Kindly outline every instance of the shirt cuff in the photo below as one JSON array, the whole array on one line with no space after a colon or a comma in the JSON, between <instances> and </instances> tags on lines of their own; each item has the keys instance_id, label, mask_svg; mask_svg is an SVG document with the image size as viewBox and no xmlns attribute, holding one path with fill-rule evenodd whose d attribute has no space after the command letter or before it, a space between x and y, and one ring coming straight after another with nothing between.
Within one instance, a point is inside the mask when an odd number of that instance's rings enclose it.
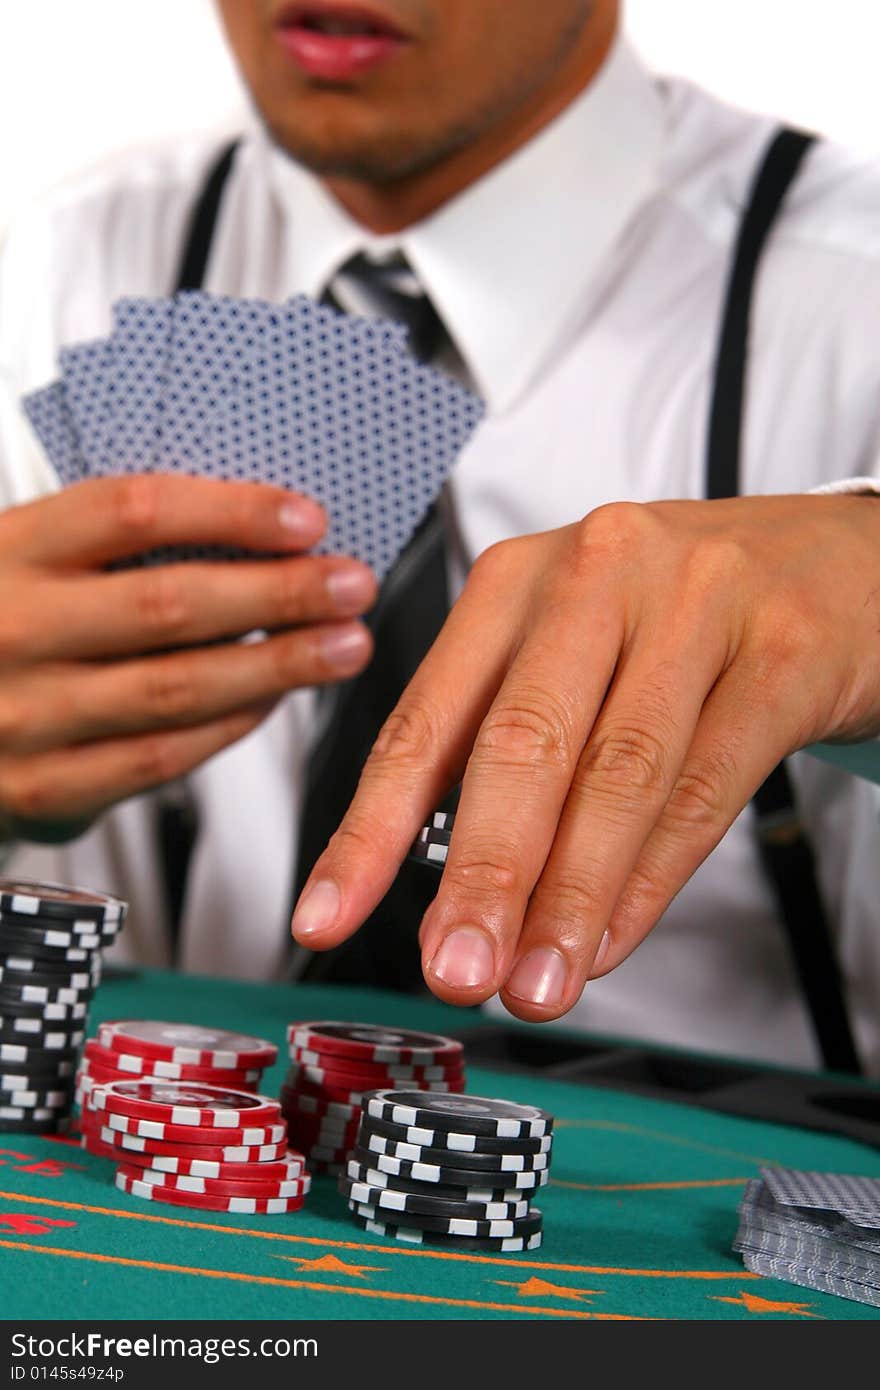
<instances>
[{"instance_id":1,"label":"shirt cuff","mask_svg":"<svg viewBox=\"0 0 880 1390\"><path fill-rule=\"evenodd\" d=\"M880 480L870 477L857 477L853 478L847 478L818 486L809 490L809 495L854 494L865 495L880 495Z\"/></svg>"}]
</instances>

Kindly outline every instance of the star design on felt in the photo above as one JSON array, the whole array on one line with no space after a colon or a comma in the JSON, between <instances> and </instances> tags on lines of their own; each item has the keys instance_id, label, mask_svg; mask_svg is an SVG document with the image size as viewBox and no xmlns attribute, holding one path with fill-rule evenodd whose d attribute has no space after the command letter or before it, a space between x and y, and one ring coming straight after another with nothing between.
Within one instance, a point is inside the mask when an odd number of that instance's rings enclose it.
<instances>
[{"instance_id":1,"label":"star design on felt","mask_svg":"<svg viewBox=\"0 0 880 1390\"><path fill-rule=\"evenodd\" d=\"M383 1272L383 1267L351 1264L339 1259L336 1255L328 1253L316 1259L293 1256L282 1256L276 1257L295 1264L301 1272L314 1272L342 1274L350 1276L361 1277L373 1272Z\"/></svg>"},{"instance_id":2,"label":"star design on felt","mask_svg":"<svg viewBox=\"0 0 880 1390\"><path fill-rule=\"evenodd\" d=\"M744 1306L749 1312L758 1314L783 1313L813 1318L821 1316L810 1310L809 1304L769 1300L742 1289L737 1297L729 1296L710 1296L713 1300L736 1305Z\"/></svg>"},{"instance_id":3,"label":"star design on felt","mask_svg":"<svg viewBox=\"0 0 880 1390\"><path fill-rule=\"evenodd\" d=\"M493 1281L502 1286L511 1287L517 1290L518 1294L523 1297L554 1297L580 1300L587 1299L593 1296L601 1296L604 1291L560 1286L533 1276L524 1283L520 1284L514 1281Z\"/></svg>"}]
</instances>

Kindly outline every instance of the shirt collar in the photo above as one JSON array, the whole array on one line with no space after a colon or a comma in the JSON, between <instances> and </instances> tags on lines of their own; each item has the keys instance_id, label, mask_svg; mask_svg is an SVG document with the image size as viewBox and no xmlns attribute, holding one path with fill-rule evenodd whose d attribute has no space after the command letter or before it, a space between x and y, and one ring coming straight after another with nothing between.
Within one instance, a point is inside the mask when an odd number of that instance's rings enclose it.
<instances>
[{"instance_id":1,"label":"shirt collar","mask_svg":"<svg viewBox=\"0 0 880 1390\"><path fill-rule=\"evenodd\" d=\"M318 296L337 269L354 253L403 250L444 320L482 395L495 414L510 408L581 319L590 288L631 218L658 187L663 121L662 99L654 81L624 39L618 39L597 77L583 93L533 139L471 187L423 221L392 237L374 237L353 221L316 178L275 147L267 151L271 184L281 202L288 230L287 281L291 291Z\"/></svg>"}]
</instances>

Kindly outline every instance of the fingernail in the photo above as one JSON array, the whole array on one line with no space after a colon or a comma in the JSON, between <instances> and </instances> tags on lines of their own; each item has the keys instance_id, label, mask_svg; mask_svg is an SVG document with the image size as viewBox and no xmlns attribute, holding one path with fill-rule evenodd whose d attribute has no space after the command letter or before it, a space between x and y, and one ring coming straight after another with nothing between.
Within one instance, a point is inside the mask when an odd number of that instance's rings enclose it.
<instances>
[{"instance_id":1,"label":"fingernail","mask_svg":"<svg viewBox=\"0 0 880 1390\"><path fill-rule=\"evenodd\" d=\"M363 626L351 624L330 628L322 634L320 640L321 654L328 664L341 672L353 671L359 669L368 650L370 640Z\"/></svg>"},{"instance_id":2,"label":"fingernail","mask_svg":"<svg viewBox=\"0 0 880 1390\"><path fill-rule=\"evenodd\" d=\"M567 969L565 959L556 949L538 948L530 952L518 962L505 986L505 991L525 1001L544 1006L556 1006L562 1003L567 979Z\"/></svg>"},{"instance_id":3,"label":"fingernail","mask_svg":"<svg viewBox=\"0 0 880 1390\"><path fill-rule=\"evenodd\" d=\"M471 988L490 985L494 978L494 949L485 934L477 928L466 926L455 930L447 936L429 963L429 970L446 985L456 988Z\"/></svg>"},{"instance_id":4,"label":"fingernail","mask_svg":"<svg viewBox=\"0 0 880 1390\"><path fill-rule=\"evenodd\" d=\"M591 967L591 978L595 976L602 966L608 954L610 948L611 942L610 932L606 929L602 937Z\"/></svg>"},{"instance_id":5,"label":"fingernail","mask_svg":"<svg viewBox=\"0 0 880 1390\"><path fill-rule=\"evenodd\" d=\"M344 611L359 611L372 600L375 589L375 583L369 571L364 568L347 567L333 572L326 578L326 590L334 605Z\"/></svg>"},{"instance_id":6,"label":"fingernail","mask_svg":"<svg viewBox=\"0 0 880 1390\"><path fill-rule=\"evenodd\" d=\"M286 500L282 503L277 514L278 522L282 530L288 533L292 538L311 542L321 534L324 524L324 515L321 509L308 498Z\"/></svg>"},{"instance_id":7,"label":"fingernail","mask_svg":"<svg viewBox=\"0 0 880 1390\"><path fill-rule=\"evenodd\" d=\"M334 924L340 909L340 893L335 883L330 880L319 880L307 889L297 905L292 921L292 933L299 938L313 936L327 930Z\"/></svg>"}]
</instances>

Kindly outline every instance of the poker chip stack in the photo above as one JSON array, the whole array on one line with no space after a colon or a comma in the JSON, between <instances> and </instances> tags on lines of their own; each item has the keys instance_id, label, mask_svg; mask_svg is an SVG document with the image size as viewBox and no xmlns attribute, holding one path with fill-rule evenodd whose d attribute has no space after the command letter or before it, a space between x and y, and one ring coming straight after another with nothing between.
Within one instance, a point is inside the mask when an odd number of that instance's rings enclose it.
<instances>
[{"instance_id":1,"label":"poker chip stack","mask_svg":"<svg viewBox=\"0 0 880 1390\"><path fill-rule=\"evenodd\" d=\"M212 1086L154 1079L131 1079L93 1087L87 1100L96 1138L117 1158L116 1187L129 1195L174 1206L252 1215L289 1213L302 1208L311 1183L303 1155L288 1149L286 1131L278 1102L264 1095Z\"/></svg>"},{"instance_id":2,"label":"poker chip stack","mask_svg":"<svg viewBox=\"0 0 880 1390\"><path fill-rule=\"evenodd\" d=\"M287 1031L291 1064L280 1097L292 1142L305 1153L312 1171L339 1175L357 1139L364 1095L380 1088L404 1088L435 1093L462 1093L465 1088L463 1044L453 1039L431 1033L395 1030L372 1024L333 1022L291 1022Z\"/></svg>"},{"instance_id":3,"label":"poker chip stack","mask_svg":"<svg viewBox=\"0 0 880 1390\"><path fill-rule=\"evenodd\" d=\"M84 1037L89 1004L101 978L101 952L116 938L124 923L127 905L111 896L55 884L12 881L0 879L0 1132L62 1133L69 1126L78 1053Z\"/></svg>"},{"instance_id":4,"label":"poker chip stack","mask_svg":"<svg viewBox=\"0 0 880 1390\"><path fill-rule=\"evenodd\" d=\"M93 1088L110 1082L134 1078L188 1082L250 1092L259 1091L264 1069L276 1062L278 1049L274 1044L261 1038L188 1024L149 1020L130 1019L109 1021L99 1026L97 1037L87 1040L76 1079L75 1099L81 1108L82 1147L101 1156L113 1156L97 1135L97 1118L87 1103Z\"/></svg>"},{"instance_id":5,"label":"poker chip stack","mask_svg":"<svg viewBox=\"0 0 880 1390\"><path fill-rule=\"evenodd\" d=\"M539 1108L491 1098L428 1094L417 1091L383 1090L367 1098L355 1146L338 1185L356 1222L367 1231L404 1242L484 1251L521 1252L541 1246L543 1213L530 1205L535 1193L549 1178L553 1117Z\"/></svg>"}]
</instances>

